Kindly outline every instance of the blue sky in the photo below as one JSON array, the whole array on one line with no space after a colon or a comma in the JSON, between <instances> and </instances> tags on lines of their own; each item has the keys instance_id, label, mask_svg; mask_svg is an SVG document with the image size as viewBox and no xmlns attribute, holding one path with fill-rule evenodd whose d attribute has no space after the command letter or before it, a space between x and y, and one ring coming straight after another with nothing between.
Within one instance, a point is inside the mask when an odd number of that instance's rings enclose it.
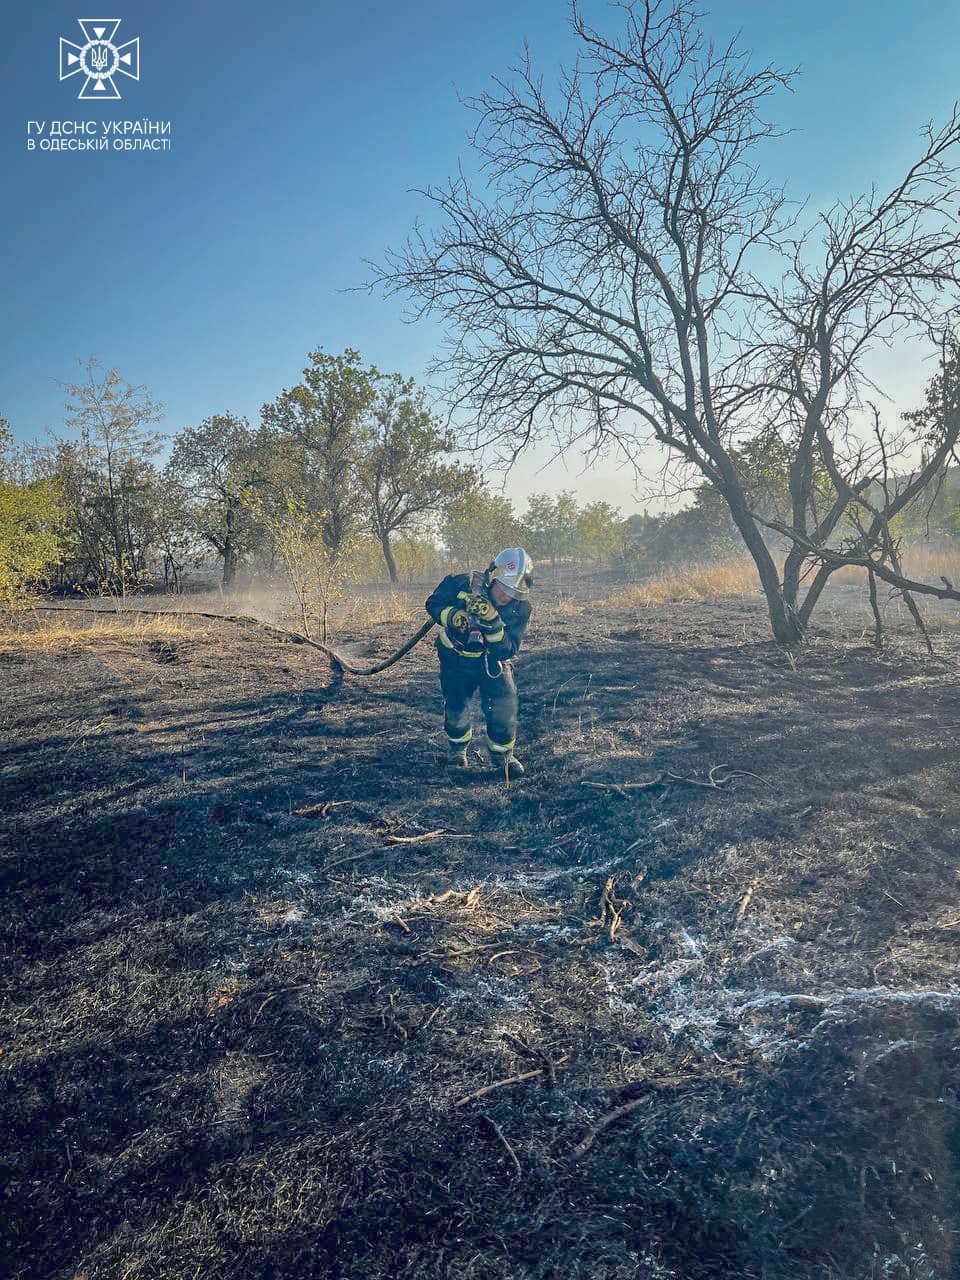
<instances>
[{"instance_id":1,"label":"blue sky","mask_svg":"<svg viewBox=\"0 0 960 1280\"><path fill-rule=\"evenodd\" d=\"M439 337L429 326L404 324L401 301L345 291L365 280L364 258L378 259L430 210L411 189L443 180L468 153L469 116L457 98L479 91L514 61L525 38L546 75L574 48L564 0L514 2L277 0L271 5L221 0L121 3L108 12L123 19L116 40L141 39L141 81L118 80L124 99L105 105L77 101L78 78L58 82L58 38L83 42L77 20L87 9L37 0L7 10L0 61L0 412L23 440L62 424L62 380L75 378L79 360L93 353L164 403L167 433L227 409L256 419L261 403L297 381L309 349L356 347L369 362L421 378ZM706 26L720 40L739 30L758 58L802 68L794 89L777 103L778 120L797 131L768 151L769 174L815 204L894 178L913 153L922 123L943 120L959 91L960 5L944 2L730 0L713 4ZM171 153L27 153L27 120L170 119L174 136ZM575 459L538 471L546 457L539 455L518 467L506 491L518 499L532 489L576 488L584 497L611 496L628 511L637 507L628 475L607 469L583 477ZM892 396L906 406L930 374L908 353L894 353L882 362ZM598 22L613 20L606 4L586 0L583 11Z\"/></svg>"}]
</instances>

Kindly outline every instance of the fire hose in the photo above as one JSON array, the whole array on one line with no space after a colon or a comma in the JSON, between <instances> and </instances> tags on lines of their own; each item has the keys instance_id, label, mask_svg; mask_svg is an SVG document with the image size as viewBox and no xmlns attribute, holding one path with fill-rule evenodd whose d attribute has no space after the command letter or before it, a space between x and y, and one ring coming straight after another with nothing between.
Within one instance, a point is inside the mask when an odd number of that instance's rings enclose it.
<instances>
[{"instance_id":1,"label":"fire hose","mask_svg":"<svg viewBox=\"0 0 960 1280\"><path fill-rule=\"evenodd\" d=\"M397 650L386 660L368 667L359 667L354 665L331 647L301 633L288 630L249 615L225 615L214 613L188 610L128 608L89 608L66 605L68 606L36 606L34 612L66 612L96 615L134 614L152 616L195 617L233 623L242 626L253 626L297 643L305 644L323 653L330 661L335 671L343 671L360 676L368 676L380 673L393 665L414 648L436 624L432 619L428 620Z\"/></svg>"},{"instance_id":2,"label":"fire hose","mask_svg":"<svg viewBox=\"0 0 960 1280\"><path fill-rule=\"evenodd\" d=\"M36 606L33 612L71 612L97 615L122 613L153 616L195 617L233 623L242 626L253 626L297 643L306 644L324 654L330 661L335 672L343 672L364 677L374 675L387 670L414 648L436 624L432 618L426 622L386 660L367 667L355 666L331 647L301 633L288 630L249 615L225 615L207 612L187 610L127 608L88 608L67 605L63 606ZM472 602L481 598L483 575L475 573L471 577ZM502 665L498 661L496 673L490 671L488 656L485 651L484 660L488 676L495 678L502 672ZM482 632L475 627L471 627L467 640L482 639Z\"/></svg>"}]
</instances>

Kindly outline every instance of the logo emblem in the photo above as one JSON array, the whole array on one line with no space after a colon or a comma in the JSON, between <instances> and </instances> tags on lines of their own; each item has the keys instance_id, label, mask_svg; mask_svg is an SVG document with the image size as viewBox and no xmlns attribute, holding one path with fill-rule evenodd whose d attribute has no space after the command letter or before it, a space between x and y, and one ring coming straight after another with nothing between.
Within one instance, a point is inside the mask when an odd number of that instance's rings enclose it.
<instances>
[{"instance_id":1,"label":"logo emblem","mask_svg":"<svg viewBox=\"0 0 960 1280\"><path fill-rule=\"evenodd\" d=\"M119 73L135 80L140 78L139 37L118 47L113 41L122 19L77 19L86 42L82 45L60 38L60 81L81 73L86 77L77 98L91 100L118 99L122 97L113 78Z\"/></svg>"}]
</instances>

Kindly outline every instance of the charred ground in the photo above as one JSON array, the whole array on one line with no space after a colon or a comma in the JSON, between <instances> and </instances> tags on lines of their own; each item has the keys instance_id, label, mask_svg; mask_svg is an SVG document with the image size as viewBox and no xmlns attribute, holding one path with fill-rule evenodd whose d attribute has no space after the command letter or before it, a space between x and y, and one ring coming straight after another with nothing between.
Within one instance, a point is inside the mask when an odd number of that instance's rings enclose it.
<instances>
[{"instance_id":1,"label":"charred ground","mask_svg":"<svg viewBox=\"0 0 960 1280\"><path fill-rule=\"evenodd\" d=\"M946 1277L958 1274L960 992L955 985L960 918L958 757L960 628L955 611L934 618L935 658L893 617L888 651L877 656L862 639L863 602L840 594L796 664L770 644L759 600L636 611L602 600L588 582L565 605L538 610L519 670L525 779L507 788L478 762L469 782L448 782L432 645L374 680L335 679L307 648L222 627L151 647L113 642L65 653L10 650L0 657L2 689L2 1182L0 1250L16 1278L467 1277ZM391 623L350 638L356 651L385 656L412 628Z\"/></svg>"}]
</instances>

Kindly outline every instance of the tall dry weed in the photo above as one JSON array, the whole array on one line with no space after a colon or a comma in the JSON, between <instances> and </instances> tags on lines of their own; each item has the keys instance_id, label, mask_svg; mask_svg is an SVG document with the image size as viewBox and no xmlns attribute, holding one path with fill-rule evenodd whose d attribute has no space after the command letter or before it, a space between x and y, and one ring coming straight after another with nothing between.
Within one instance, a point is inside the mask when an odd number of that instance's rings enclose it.
<instances>
[{"instance_id":1,"label":"tall dry weed","mask_svg":"<svg viewBox=\"0 0 960 1280\"><path fill-rule=\"evenodd\" d=\"M155 642L168 642L190 638L205 638L208 629L194 625L192 621L174 616L157 617L108 615L103 618L60 618L53 614L30 613L13 619L8 616L0 626L0 652L38 652L73 651L97 646L106 640L142 646Z\"/></svg>"},{"instance_id":2,"label":"tall dry weed","mask_svg":"<svg viewBox=\"0 0 960 1280\"><path fill-rule=\"evenodd\" d=\"M941 577L946 577L956 585L960 582L960 548L939 548L920 545L903 548L902 553L902 564L906 576L916 581L939 585ZM854 566L848 566L836 571L832 576L831 582L842 584L866 584L867 574L865 569Z\"/></svg>"},{"instance_id":3,"label":"tall dry weed","mask_svg":"<svg viewBox=\"0 0 960 1280\"><path fill-rule=\"evenodd\" d=\"M690 566L683 569L668 571L630 588L612 602L630 607L646 607L675 602L712 600L735 595L751 595L759 592L759 582L755 566L749 558L738 558Z\"/></svg>"},{"instance_id":4,"label":"tall dry weed","mask_svg":"<svg viewBox=\"0 0 960 1280\"><path fill-rule=\"evenodd\" d=\"M752 560L745 556L664 572L629 589L613 601L629 607L653 606L673 602L714 600L726 597L758 594L760 587L757 572ZM920 582L938 584L945 577L955 585L960 584L960 548L906 547L901 554L905 575ZM834 572L830 580L831 585L867 585L867 570L856 566L848 566Z\"/></svg>"},{"instance_id":5,"label":"tall dry weed","mask_svg":"<svg viewBox=\"0 0 960 1280\"><path fill-rule=\"evenodd\" d=\"M422 613L422 602L414 600L412 596L399 591L390 591L369 598L355 597L344 602L341 617L338 621L342 626L344 621L353 626L371 626L391 623L424 621L425 617L418 616Z\"/></svg>"}]
</instances>

